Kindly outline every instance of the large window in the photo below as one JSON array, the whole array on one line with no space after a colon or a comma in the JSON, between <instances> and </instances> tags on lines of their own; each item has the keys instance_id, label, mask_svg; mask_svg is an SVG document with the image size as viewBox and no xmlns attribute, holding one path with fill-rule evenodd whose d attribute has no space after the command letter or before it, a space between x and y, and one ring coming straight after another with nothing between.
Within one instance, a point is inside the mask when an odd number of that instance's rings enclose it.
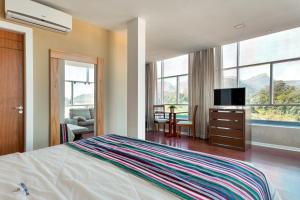
<instances>
[{"instance_id":1,"label":"large window","mask_svg":"<svg viewBox=\"0 0 300 200\"><path fill-rule=\"evenodd\" d=\"M157 62L157 75L156 73L157 78L156 99L156 104L162 104L166 105L166 110L169 111L168 105L176 105L176 112L188 112L188 55L181 56Z\"/></svg>"},{"instance_id":2,"label":"large window","mask_svg":"<svg viewBox=\"0 0 300 200\"><path fill-rule=\"evenodd\" d=\"M94 93L95 89L94 80L94 66L90 64L72 62L66 61L65 70L65 118L69 117L69 112L70 108L79 108L94 107Z\"/></svg>"},{"instance_id":3,"label":"large window","mask_svg":"<svg viewBox=\"0 0 300 200\"><path fill-rule=\"evenodd\" d=\"M258 120L289 121L300 122L300 28L289 30L235 43L222 46L223 80L223 88L240 87L246 87L246 104L251 106L252 114L252 119Z\"/></svg>"}]
</instances>

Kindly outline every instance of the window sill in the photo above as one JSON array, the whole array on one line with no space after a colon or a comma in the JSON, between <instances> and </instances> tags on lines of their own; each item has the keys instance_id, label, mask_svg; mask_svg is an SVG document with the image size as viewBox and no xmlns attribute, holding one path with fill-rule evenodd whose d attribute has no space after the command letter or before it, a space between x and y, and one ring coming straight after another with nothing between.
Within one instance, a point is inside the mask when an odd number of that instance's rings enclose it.
<instances>
[{"instance_id":1,"label":"window sill","mask_svg":"<svg viewBox=\"0 0 300 200\"><path fill-rule=\"evenodd\" d=\"M300 122L292 122L276 121L260 120L251 120L251 125L260 126L278 127L293 128L295 128L300 129Z\"/></svg>"}]
</instances>

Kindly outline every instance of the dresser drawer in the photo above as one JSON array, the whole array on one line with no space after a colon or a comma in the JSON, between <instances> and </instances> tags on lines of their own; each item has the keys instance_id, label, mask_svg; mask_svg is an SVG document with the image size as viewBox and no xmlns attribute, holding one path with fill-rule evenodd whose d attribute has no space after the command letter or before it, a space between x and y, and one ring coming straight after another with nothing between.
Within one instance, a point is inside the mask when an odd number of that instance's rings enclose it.
<instances>
[{"instance_id":1,"label":"dresser drawer","mask_svg":"<svg viewBox=\"0 0 300 200\"><path fill-rule=\"evenodd\" d=\"M214 120L218 119L222 119L235 120L242 121L244 118L244 112L220 112L212 111L208 114L210 114L210 119L214 119Z\"/></svg>"},{"instance_id":2,"label":"dresser drawer","mask_svg":"<svg viewBox=\"0 0 300 200\"><path fill-rule=\"evenodd\" d=\"M242 130L244 128L243 125L242 121L237 121L239 120L234 121L226 120L216 120L212 119L211 121L210 119L210 126L215 127L220 127L233 129L237 129Z\"/></svg>"},{"instance_id":3,"label":"dresser drawer","mask_svg":"<svg viewBox=\"0 0 300 200\"><path fill-rule=\"evenodd\" d=\"M240 139L236 139L227 137L215 136L210 136L210 144L215 145L226 147L237 149L244 150L244 141Z\"/></svg>"},{"instance_id":4,"label":"dresser drawer","mask_svg":"<svg viewBox=\"0 0 300 200\"><path fill-rule=\"evenodd\" d=\"M210 130L210 136L222 136L229 137L233 138L242 139L244 138L243 133L243 131L242 130L234 129L229 129L215 128L211 127Z\"/></svg>"}]
</instances>

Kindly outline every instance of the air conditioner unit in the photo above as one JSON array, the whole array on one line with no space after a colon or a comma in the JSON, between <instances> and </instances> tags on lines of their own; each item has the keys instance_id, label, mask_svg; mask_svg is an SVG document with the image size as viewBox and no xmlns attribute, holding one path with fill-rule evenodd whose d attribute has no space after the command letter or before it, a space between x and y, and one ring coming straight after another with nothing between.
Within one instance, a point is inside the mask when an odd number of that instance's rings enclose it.
<instances>
[{"instance_id":1,"label":"air conditioner unit","mask_svg":"<svg viewBox=\"0 0 300 200\"><path fill-rule=\"evenodd\" d=\"M43 28L61 32L70 32L72 29L72 16L67 14L63 12L52 8L38 3L30 0L5 0L5 7L6 19L8 19L29 24Z\"/></svg>"}]
</instances>

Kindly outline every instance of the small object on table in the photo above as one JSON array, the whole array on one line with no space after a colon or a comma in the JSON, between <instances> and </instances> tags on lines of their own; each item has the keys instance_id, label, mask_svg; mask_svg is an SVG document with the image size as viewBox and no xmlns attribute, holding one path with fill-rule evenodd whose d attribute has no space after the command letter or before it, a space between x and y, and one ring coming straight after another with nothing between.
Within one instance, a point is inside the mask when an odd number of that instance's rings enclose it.
<instances>
[{"instance_id":1,"label":"small object on table","mask_svg":"<svg viewBox=\"0 0 300 200\"><path fill-rule=\"evenodd\" d=\"M176 112L175 111L176 106L175 105L171 105L170 107L169 105L170 112L172 113Z\"/></svg>"}]
</instances>

